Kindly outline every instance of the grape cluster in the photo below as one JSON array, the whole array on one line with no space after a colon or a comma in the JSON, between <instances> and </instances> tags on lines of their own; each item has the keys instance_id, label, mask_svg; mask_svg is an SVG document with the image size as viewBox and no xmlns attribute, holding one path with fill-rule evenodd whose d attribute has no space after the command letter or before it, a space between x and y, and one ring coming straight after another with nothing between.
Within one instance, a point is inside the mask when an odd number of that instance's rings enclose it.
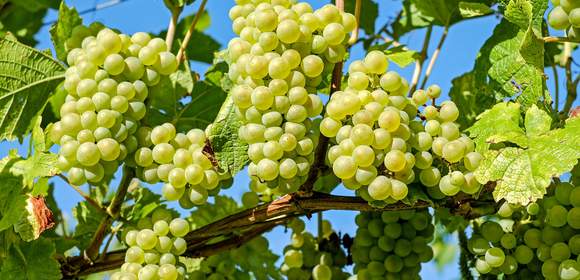
<instances>
[{"instance_id":1,"label":"grape cluster","mask_svg":"<svg viewBox=\"0 0 580 280\"><path fill-rule=\"evenodd\" d=\"M68 53L67 61L70 66L66 71L64 85L67 95L64 103L60 109L61 119L51 127L51 140L60 145L58 165L62 171L68 172L68 180L77 186L87 182L97 184L113 175L121 161L138 148L138 142L135 134L139 127L139 122L146 114L145 100L148 95L148 88L158 83L160 76L173 73L177 67L176 57L166 50L165 40L150 37L147 33L137 33L130 37L95 24L89 28L82 26L75 27L72 37L67 40Z\"/></svg>"},{"instance_id":2,"label":"grape cluster","mask_svg":"<svg viewBox=\"0 0 580 280\"><path fill-rule=\"evenodd\" d=\"M394 71L387 71L388 63L387 58L383 52L374 50L368 53L363 60L354 61L349 67L348 86L342 91L334 92L326 108L326 114L320 125L320 132L333 140L333 144L328 151L327 157L335 175L341 179L345 187L356 191L366 200L391 202L404 199L409 192L408 184L419 181L427 187L432 196L440 197L442 193L448 196L454 195L461 191L471 194L479 190L479 185L471 172L478 166L482 156L474 150L474 143L469 137L460 134L458 124L454 122L459 116L458 107L451 101L445 101L438 107L426 104L429 98L435 100L441 94L441 89L436 85L432 85L426 90L417 90L410 98L406 96L409 89L407 81ZM424 105L423 112L418 112L418 107ZM445 176L441 177L442 171L446 171Z\"/></svg>"},{"instance_id":3,"label":"grape cluster","mask_svg":"<svg viewBox=\"0 0 580 280\"><path fill-rule=\"evenodd\" d=\"M199 129L192 129L185 133L176 133L175 127L169 122L152 128L146 127L140 127L137 132L137 138L140 146L134 154L135 163L139 166L140 176L143 180L149 183L156 183L160 181L165 183L162 188L162 194L168 201L179 200L180 205L185 208L191 208L195 205L205 204L208 196L208 191L219 190L218 186L224 175L219 174L208 156L203 152L206 145L206 135L204 131Z\"/></svg>"},{"instance_id":4,"label":"grape cluster","mask_svg":"<svg viewBox=\"0 0 580 280\"><path fill-rule=\"evenodd\" d=\"M183 254L187 248L187 244L183 237L189 232L190 228L189 224L186 220L179 218L173 218L170 212L161 208L157 208L153 213L151 217L142 219L137 223L138 230L129 230L124 233L125 242L128 247L125 257L125 263L121 266L121 270L115 273L111 276L111 280L128 280L132 279L147 280L159 279L168 280L184 279L185 273L185 267L179 263L179 256Z\"/></svg>"},{"instance_id":5,"label":"grape cluster","mask_svg":"<svg viewBox=\"0 0 580 280\"><path fill-rule=\"evenodd\" d=\"M526 207L520 208L503 203L498 212L498 220L490 220L474 225L472 235L468 242L468 249L474 258L473 262L477 272L483 275L498 275L503 274L504 279L535 279L535 275L542 275L545 279L580 280L580 187L575 187L569 183L558 183L552 193L536 203L532 203Z\"/></svg>"},{"instance_id":6,"label":"grape cluster","mask_svg":"<svg viewBox=\"0 0 580 280\"><path fill-rule=\"evenodd\" d=\"M229 78L235 83L231 91L237 112L244 123L239 132L241 139L249 143L248 155L250 159L249 172L253 179L272 188L278 188L280 194L295 191L301 185L309 171L318 137L312 119L322 112L323 104L316 92L324 76L331 72L334 64L343 60L345 53L345 43L348 39L347 34L355 28L355 19L352 14L342 13L335 5L327 5L315 11L308 3L298 3L288 0L239 0L229 13L234 31L239 37L232 39L228 45Z\"/></svg>"},{"instance_id":7,"label":"grape cluster","mask_svg":"<svg viewBox=\"0 0 580 280\"><path fill-rule=\"evenodd\" d=\"M548 15L548 22L550 26L556 29L561 30L566 30L568 37L573 39L580 40L580 1L574 0L552 0L554 7Z\"/></svg>"},{"instance_id":8,"label":"grape cluster","mask_svg":"<svg viewBox=\"0 0 580 280\"><path fill-rule=\"evenodd\" d=\"M357 230L353 245L351 249L353 261L355 265L354 271L360 279L420 279L419 274L422 263L430 261L433 257L433 249L427 244L433 240L434 227L431 214L426 210L419 210L388 211L380 213L360 213L356 218Z\"/></svg>"},{"instance_id":9,"label":"grape cluster","mask_svg":"<svg viewBox=\"0 0 580 280\"><path fill-rule=\"evenodd\" d=\"M291 244L284 248L284 260L281 270L289 280L328 280L332 279L339 280L346 280L349 276L348 272L343 271L343 267L347 265L347 255L340 245L340 240L338 236L333 230L329 221L323 219L323 227L322 240L317 240L311 233L304 231L305 227L304 222L299 219L293 219L288 226L292 229Z\"/></svg>"},{"instance_id":10,"label":"grape cluster","mask_svg":"<svg viewBox=\"0 0 580 280\"><path fill-rule=\"evenodd\" d=\"M268 241L264 236L260 236L253 239L246 244L238 248L214 255L208 257L202 261L197 269L188 273L188 279L193 280L232 280L267 279L264 277L259 277L252 272L240 268L239 265L242 265L245 261L243 260L256 261L251 259L259 259L261 254L267 254L271 252L268 249ZM262 272L263 274L267 274L266 272Z\"/></svg>"}]
</instances>

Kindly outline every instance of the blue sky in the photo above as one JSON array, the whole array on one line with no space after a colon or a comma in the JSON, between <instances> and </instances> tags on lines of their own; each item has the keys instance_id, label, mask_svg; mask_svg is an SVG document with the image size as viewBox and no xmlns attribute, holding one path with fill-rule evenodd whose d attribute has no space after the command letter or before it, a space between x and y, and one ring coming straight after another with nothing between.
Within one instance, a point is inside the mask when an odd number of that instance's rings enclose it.
<instances>
[{"instance_id":1,"label":"blue sky","mask_svg":"<svg viewBox=\"0 0 580 280\"><path fill-rule=\"evenodd\" d=\"M439 84L445 93L449 90L453 78L471 70L480 47L491 34L494 27L500 20L494 16L464 21L451 27L449 34L428 84L434 83ZM129 34L141 31L156 33L166 28L170 15L164 6L162 0L129 0L113 7L83 15L85 23L98 21ZM227 14L230 7L234 4L234 0L210 0L207 6L211 19L211 25L206 31L224 46L234 37ZM325 212L324 217L332 221L335 229L352 235L356 229L354 222L355 212L331 211ZM70 215L72 207L81 200L80 196L60 180L55 180L57 201L62 209ZM440 271L431 263L424 266L422 272L423 279L459 279L458 267L455 262ZM382 26L387 20L392 19L399 9L400 1L384 0L380 1L379 16L376 22L377 27ZM279 253L290 238L283 228L279 227L268 234L273 250ZM224 193L239 198L243 192L248 189L248 177L243 170L235 177L235 186ZM420 30L402 38L401 43L412 49L421 49L425 30ZM103 0L66 0L67 4L75 7L80 11L93 7L98 3L106 2ZM47 25L42 28L37 37L39 41L38 48L42 49L51 48L51 43ZM25 155L27 145L3 142L0 146L0 156L5 157L11 148L18 148L21 155ZM442 28L434 28L429 52L432 52L442 32ZM352 48L351 58L359 59L364 56L361 46ZM413 71L413 65L403 69L395 69L409 80ZM195 62L191 67L202 74L209 65ZM182 16L196 12L199 2L191 7L186 8ZM310 0L311 5L316 8L328 3L328 1ZM56 11L50 11L44 22L54 21L57 16ZM548 86L553 93L553 84L551 71L546 71L549 77ZM316 231L315 220L307 226L312 232ZM352 194L343 190L337 190L341 194ZM151 187L159 191L160 185ZM565 87L562 78L560 88Z\"/></svg>"}]
</instances>

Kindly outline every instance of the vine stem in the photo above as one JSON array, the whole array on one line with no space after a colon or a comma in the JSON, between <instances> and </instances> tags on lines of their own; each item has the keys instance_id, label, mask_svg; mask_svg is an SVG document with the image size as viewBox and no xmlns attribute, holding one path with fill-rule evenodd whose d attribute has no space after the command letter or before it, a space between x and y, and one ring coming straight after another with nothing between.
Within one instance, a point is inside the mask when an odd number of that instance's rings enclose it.
<instances>
[{"instance_id":1,"label":"vine stem","mask_svg":"<svg viewBox=\"0 0 580 280\"><path fill-rule=\"evenodd\" d=\"M469 197L460 195L443 200L434 204L424 201L419 201L412 206L401 202L387 205L381 208L373 207L360 197L340 196L317 192L313 192L311 196L305 197L297 193L287 194L269 203L262 204L255 207L241 211L194 230L184 237L188 245L186 256L191 257L201 257L213 255L226 250L238 247L255 237L279 225L284 224L293 218L329 210L372 211L395 211L407 209L423 209L431 206L436 207L444 207L450 209L452 214L464 216L470 219L495 212L496 208L482 207L496 204L493 200L475 200ZM120 267L124 261L125 250L117 250L103 255L94 262L86 262L82 256L69 257L61 259L61 271L65 277L73 278L88 274L110 270ZM487 210L481 212L479 208Z\"/></svg>"},{"instance_id":2,"label":"vine stem","mask_svg":"<svg viewBox=\"0 0 580 280\"><path fill-rule=\"evenodd\" d=\"M449 26L445 26L445 27L442 34L437 46L431 57L422 82L420 88L425 88L427 81L429 78L431 74L436 61L442 49L444 43L447 37L449 29Z\"/></svg>"},{"instance_id":3,"label":"vine stem","mask_svg":"<svg viewBox=\"0 0 580 280\"><path fill-rule=\"evenodd\" d=\"M319 172L325 168L325 161L327 149L328 148L329 138L321 134L315 151L315 155L313 164L310 168L306 182L299 188L299 193L304 196L308 196L312 195L314 184L318 178ZM341 90L342 75L343 63L342 61L335 64L332 73L329 97L335 92ZM344 0L336 0L336 6L340 11L344 11ZM324 109L320 115L324 117Z\"/></svg>"},{"instance_id":4,"label":"vine stem","mask_svg":"<svg viewBox=\"0 0 580 280\"><path fill-rule=\"evenodd\" d=\"M427 53L432 32L432 25L431 25L427 28L421 51L419 55L419 58L416 60L414 72L412 78L411 84L409 92L409 97L416 89L421 75L423 64L427 56Z\"/></svg>"},{"instance_id":5,"label":"vine stem","mask_svg":"<svg viewBox=\"0 0 580 280\"><path fill-rule=\"evenodd\" d=\"M101 212L107 215L108 215L108 213L106 209L99 203L95 200L88 194L78 187L78 186L71 184L69 180L64 175L60 173L56 175L64 181L83 197L83 199L93 206L95 208Z\"/></svg>"},{"instance_id":6,"label":"vine stem","mask_svg":"<svg viewBox=\"0 0 580 280\"><path fill-rule=\"evenodd\" d=\"M96 259L99 253L99 250L113 222L117 217L119 213L121 205L125 199L126 194L130 184L135 175L133 170L127 166L123 166L123 176L119 185L116 193L106 211L109 214L102 219L89 244L84 251L84 262L91 262Z\"/></svg>"},{"instance_id":7,"label":"vine stem","mask_svg":"<svg viewBox=\"0 0 580 280\"><path fill-rule=\"evenodd\" d=\"M360 0L356 0L355 5L355 29L354 29L348 42L350 44L348 45L353 45L358 40L359 34L360 23L359 23L361 11L362 1Z\"/></svg>"},{"instance_id":8,"label":"vine stem","mask_svg":"<svg viewBox=\"0 0 580 280\"><path fill-rule=\"evenodd\" d=\"M166 37L165 40L167 45L167 49L170 50L172 49L174 39L177 25L179 17L182 11L182 7L176 7L172 9L171 10L171 16L167 31Z\"/></svg>"},{"instance_id":9,"label":"vine stem","mask_svg":"<svg viewBox=\"0 0 580 280\"><path fill-rule=\"evenodd\" d=\"M554 63L551 67L553 72L554 78L555 96L555 111L558 112L559 110L559 77L557 69Z\"/></svg>"},{"instance_id":10,"label":"vine stem","mask_svg":"<svg viewBox=\"0 0 580 280\"><path fill-rule=\"evenodd\" d=\"M180 48L176 57L176 58L179 64L183 59L185 50L188 44L195 29L195 27L200 18L204 11L207 0L203 0L201 3L199 8L186 34L180 46Z\"/></svg>"}]
</instances>

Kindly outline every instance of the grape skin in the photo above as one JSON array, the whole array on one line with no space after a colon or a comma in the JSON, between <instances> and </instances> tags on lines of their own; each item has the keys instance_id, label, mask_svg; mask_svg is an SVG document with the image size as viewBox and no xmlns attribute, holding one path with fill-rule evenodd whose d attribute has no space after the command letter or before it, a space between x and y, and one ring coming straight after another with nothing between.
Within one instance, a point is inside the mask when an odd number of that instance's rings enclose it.
<instances>
[{"instance_id":1,"label":"grape skin","mask_svg":"<svg viewBox=\"0 0 580 280\"><path fill-rule=\"evenodd\" d=\"M400 275L405 275L406 279L414 279L418 278L422 262L428 262L433 256L433 250L427 245L433 237L433 226L431 222L432 216L425 210L408 210L404 211L387 211L380 213L362 212L355 218L358 227L351 250L356 274L358 278L371 276L377 279L389 279L391 274Z\"/></svg>"},{"instance_id":2,"label":"grape skin","mask_svg":"<svg viewBox=\"0 0 580 280\"><path fill-rule=\"evenodd\" d=\"M267 1L263 3L247 3L235 5L230 11L230 17L233 21L233 31L240 36L229 41L227 50L230 66L229 78L234 82L232 93L236 110L243 123L239 131L240 138L250 144L248 154L252 164L249 170L252 180L258 184L267 184L278 194L283 194L303 183L310 168L319 133L319 124L312 125L312 119L318 116L323 110L323 104L315 89L322 82L320 77L332 69L332 64L343 59L344 47L343 42L348 32L353 29L353 16L341 12L332 5L327 5L317 10L312 9L308 3L281 2L271 3ZM333 161L337 171L345 177L354 177L358 166L353 166L351 161ZM336 134L340 126L339 122L326 121L320 128L323 134ZM362 167L370 165L370 152L362 150L359 160ZM301 48L302 44L308 48Z\"/></svg>"},{"instance_id":3,"label":"grape skin","mask_svg":"<svg viewBox=\"0 0 580 280\"><path fill-rule=\"evenodd\" d=\"M127 251L125 257L125 262L121 268L121 272L116 272L111 275L111 279L127 279L124 277L132 277L135 279L183 279L185 270L183 268L185 264L177 263L177 257L183 253L186 247L185 239L180 238L187 234L190 230L188 221L178 218L173 219L172 213L164 208L157 208L150 216L139 220L138 225L141 225L140 229L125 229L126 233L124 239L125 243L130 247Z\"/></svg>"}]
</instances>

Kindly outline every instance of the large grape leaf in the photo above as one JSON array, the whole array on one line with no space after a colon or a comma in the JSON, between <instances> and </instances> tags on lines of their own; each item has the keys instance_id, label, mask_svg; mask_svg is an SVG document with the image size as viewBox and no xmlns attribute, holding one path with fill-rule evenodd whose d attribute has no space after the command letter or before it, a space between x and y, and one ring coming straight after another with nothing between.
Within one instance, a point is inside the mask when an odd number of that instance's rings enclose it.
<instances>
[{"instance_id":1,"label":"large grape leaf","mask_svg":"<svg viewBox=\"0 0 580 280\"><path fill-rule=\"evenodd\" d=\"M43 109L56 86L64 79L63 66L45 53L39 51L17 42L5 39L0 39L0 140L9 139L22 136L31 129L32 121Z\"/></svg>"},{"instance_id":2,"label":"large grape leaf","mask_svg":"<svg viewBox=\"0 0 580 280\"><path fill-rule=\"evenodd\" d=\"M59 262L55 258L55 246L49 239L42 238L31 242L20 242L11 248L7 257L4 261L1 268L0 275L2 275L2 279L11 280L53 280L61 279L61 275Z\"/></svg>"},{"instance_id":3,"label":"large grape leaf","mask_svg":"<svg viewBox=\"0 0 580 280\"><path fill-rule=\"evenodd\" d=\"M166 122L171 122L174 120L178 113L184 106L180 100L185 96L192 92L194 84L194 77L186 63L185 65L185 69L181 69L170 75L162 78L158 84L150 88L149 95L147 101L148 109L147 114L143 121L146 125L153 126L159 125Z\"/></svg>"},{"instance_id":4,"label":"large grape leaf","mask_svg":"<svg viewBox=\"0 0 580 280\"><path fill-rule=\"evenodd\" d=\"M224 88L214 80L208 79L201 81L196 81L197 77L193 74L187 66L185 69L172 74L168 77L164 77L158 84L151 89L148 101L148 113L144 120L147 125L152 126L158 125L166 122L170 122L174 124L178 131L187 131L193 128L198 128L203 129L215 119L227 95ZM211 71L210 77L215 78L219 71ZM222 74L227 73L227 69Z\"/></svg>"},{"instance_id":5,"label":"large grape leaf","mask_svg":"<svg viewBox=\"0 0 580 280\"><path fill-rule=\"evenodd\" d=\"M99 225L105 214L97 209L92 205L85 201L81 201L83 202L79 202L75 208L73 208L73 215L77 220L77 224L75 228L74 235L75 238L79 243L80 248L86 248L97 229Z\"/></svg>"},{"instance_id":6,"label":"large grape leaf","mask_svg":"<svg viewBox=\"0 0 580 280\"><path fill-rule=\"evenodd\" d=\"M569 119L564 128L549 130L551 120L548 114L534 106L527 110L525 121L526 132L513 130L498 131L498 134L488 137L494 142L511 142L517 145L516 147L508 147L498 150L490 150L484 153L484 159L475 174L479 182L484 184L490 181L497 181L493 194L497 201L504 199L509 202L523 205L543 197L552 178L560 175L573 169L580 155L580 118ZM512 125L519 125L519 120Z\"/></svg>"},{"instance_id":7,"label":"large grape leaf","mask_svg":"<svg viewBox=\"0 0 580 280\"><path fill-rule=\"evenodd\" d=\"M32 156L26 159L23 159L15 163L10 170L13 174L22 176L23 180L24 186L29 187L33 185L35 179L42 177L48 177L53 176L61 172L59 170L56 166L58 155L53 153L39 152L35 152Z\"/></svg>"},{"instance_id":8,"label":"large grape leaf","mask_svg":"<svg viewBox=\"0 0 580 280\"><path fill-rule=\"evenodd\" d=\"M470 0L466 1L454 0L433 0L429 1L419 0L412 0L412 1L420 12L424 15L433 19L433 24L444 26L449 26L462 20L465 18L471 18L477 16L482 16L490 14L491 10L489 7L492 1L476 1ZM473 11L477 9L477 13ZM483 8L487 6L487 9Z\"/></svg>"},{"instance_id":9,"label":"large grape leaf","mask_svg":"<svg viewBox=\"0 0 580 280\"><path fill-rule=\"evenodd\" d=\"M27 197L22 192L23 187L22 183L22 179L4 171L0 175L0 231L5 230L18 223L18 222L25 211Z\"/></svg>"},{"instance_id":10,"label":"large grape leaf","mask_svg":"<svg viewBox=\"0 0 580 280\"><path fill-rule=\"evenodd\" d=\"M211 84L205 81L197 81L194 86L191 95L191 101L181 110L177 113L174 119L174 122L177 128L181 130L187 130L193 128L204 128L211 123L218 113L222 104L226 98L227 94L222 88Z\"/></svg>"},{"instance_id":11,"label":"large grape leaf","mask_svg":"<svg viewBox=\"0 0 580 280\"><path fill-rule=\"evenodd\" d=\"M467 130L476 143L476 147L479 152L485 152L489 147L489 143L488 141L491 136L502 135L507 135L511 133L522 134L523 130L520 126L521 121L520 104L509 102L502 102L487 110L477 117L477 120L474 125Z\"/></svg>"},{"instance_id":12,"label":"large grape leaf","mask_svg":"<svg viewBox=\"0 0 580 280\"><path fill-rule=\"evenodd\" d=\"M248 163L249 159L247 154L248 144L241 140L239 137L238 131L242 123L235 111L232 98L229 96L224 103L211 128L208 137L212 145L213 150L220 166L223 170L228 172L232 175L236 174L239 171Z\"/></svg>"},{"instance_id":13,"label":"large grape leaf","mask_svg":"<svg viewBox=\"0 0 580 280\"><path fill-rule=\"evenodd\" d=\"M391 36L395 39L399 38L405 34L413 30L425 27L430 25L433 18L423 14L417 8L414 1L408 0L404 0L402 4L403 6L400 12L399 20L395 21L391 24L389 32Z\"/></svg>"},{"instance_id":14,"label":"large grape leaf","mask_svg":"<svg viewBox=\"0 0 580 280\"><path fill-rule=\"evenodd\" d=\"M47 5L40 5L34 1L30 1L14 0L10 1L2 0L0 3L1 8L0 9L0 38L9 31L18 41L30 46L35 46L38 42L34 37L39 31L43 25L43 20L48 10ZM58 0L49 0L54 2L58 7ZM30 3L23 4L28 1Z\"/></svg>"},{"instance_id":15,"label":"large grape leaf","mask_svg":"<svg viewBox=\"0 0 580 280\"><path fill-rule=\"evenodd\" d=\"M59 8L59 12L57 21L52 25L50 29L51 39L56 52L56 57L62 61L66 61L67 54L65 48L65 41L71 37L72 31L74 27L83 23L82 19L79 15L75 8L70 8L66 5L65 1L62 1Z\"/></svg>"},{"instance_id":16,"label":"large grape leaf","mask_svg":"<svg viewBox=\"0 0 580 280\"><path fill-rule=\"evenodd\" d=\"M460 111L459 123L465 127L472 125L475 120L475 116L499 101L508 98L513 98L522 104L525 109L543 99L549 99L549 95L545 90L545 84L543 72L544 64L544 46L543 41L539 39L541 27L542 15L545 10L545 0L514 0L508 3L505 10L506 16L494 30L492 36L486 40L479 53L472 71L466 73L454 79L452 88L449 94L452 100L456 102Z\"/></svg>"}]
</instances>

